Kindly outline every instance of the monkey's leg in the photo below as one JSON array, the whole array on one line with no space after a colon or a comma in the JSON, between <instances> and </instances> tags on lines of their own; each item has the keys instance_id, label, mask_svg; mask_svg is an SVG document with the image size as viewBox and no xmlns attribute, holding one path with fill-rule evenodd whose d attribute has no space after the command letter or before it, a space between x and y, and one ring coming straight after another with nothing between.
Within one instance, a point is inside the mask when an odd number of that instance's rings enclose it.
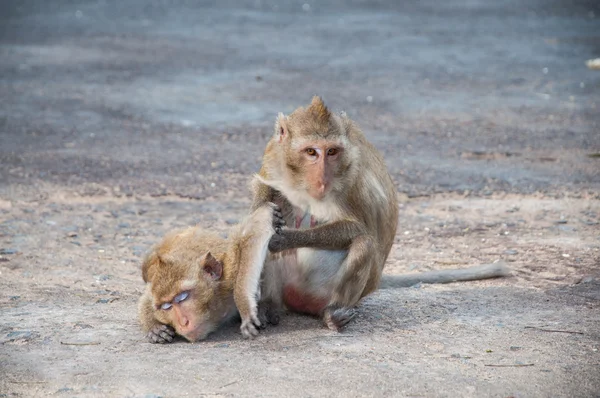
<instances>
[{"instance_id":1,"label":"monkey's leg","mask_svg":"<svg viewBox=\"0 0 600 398\"><path fill-rule=\"evenodd\" d=\"M355 238L351 244L346 257L336 275L331 299L323 314L323 320L328 327L333 330L338 331L350 321L355 316L356 312L354 307L363 296L372 276L377 274L376 270L377 262L376 245L370 237L364 235Z\"/></svg>"},{"instance_id":2,"label":"monkey's leg","mask_svg":"<svg viewBox=\"0 0 600 398\"><path fill-rule=\"evenodd\" d=\"M282 286L283 284L281 270L283 266L282 261L277 255L270 254L267 258L263 271L261 283L261 298L258 307L258 316L262 326L264 327L268 324L275 325L279 323L283 307L282 298Z\"/></svg>"}]
</instances>

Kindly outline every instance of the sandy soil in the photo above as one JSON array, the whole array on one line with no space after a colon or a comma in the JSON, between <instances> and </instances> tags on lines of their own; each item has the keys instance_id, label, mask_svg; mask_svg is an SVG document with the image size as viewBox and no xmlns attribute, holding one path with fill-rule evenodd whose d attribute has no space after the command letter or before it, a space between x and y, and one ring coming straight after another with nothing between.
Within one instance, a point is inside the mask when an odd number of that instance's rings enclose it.
<instances>
[{"instance_id":1,"label":"sandy soil","mask_svg":"<svg viewBox=\"0 0 600 398\"><path fill-rule=\"evenodd\" d=\"M458 396L477 397L600 396L600 111L600 73L585 68L585 60L598 57L597 1L389 2L336 1L323 5L300 2L193 2L8 1L0 7L0 397L43 396L155 397L198 396ZM139 267L143 253L169 229L198 223L222 233L245 214L249 204L247 181L257 169L276 114L306 103L317 92L335 109L345 109L384 154L401 200L398 235L385 272L395 274L462 267L504 259L513 276L493 280L378 291L360 303L358 318L341 334L329 332L317 319L291 314L253 341L243 341L236 324L225 327L203 343L159 346L145 342L136 320L136 304L143 287Z\"/></svg>"}]
</instances>

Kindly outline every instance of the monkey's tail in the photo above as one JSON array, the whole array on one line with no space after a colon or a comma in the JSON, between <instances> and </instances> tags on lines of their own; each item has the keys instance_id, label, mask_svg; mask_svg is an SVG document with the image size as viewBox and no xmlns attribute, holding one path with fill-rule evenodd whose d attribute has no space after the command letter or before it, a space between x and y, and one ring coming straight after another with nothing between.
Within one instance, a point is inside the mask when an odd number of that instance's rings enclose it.
<instances>
[{"instance_id":1,"label":"monkey's tail","mask_svg":"<svg viewBox=\"0 0 600 398\"><path fill-rule=\"evenodd\" d=\"M443 270L404 275L383 275L379 287L380 289L409 287L419 283L436 284L448 283L462 281L480 280L484 279L507 276L510 275L509 269L503 260L493 263L480 265L462 269Z\"/></svg>"}]
</instances>

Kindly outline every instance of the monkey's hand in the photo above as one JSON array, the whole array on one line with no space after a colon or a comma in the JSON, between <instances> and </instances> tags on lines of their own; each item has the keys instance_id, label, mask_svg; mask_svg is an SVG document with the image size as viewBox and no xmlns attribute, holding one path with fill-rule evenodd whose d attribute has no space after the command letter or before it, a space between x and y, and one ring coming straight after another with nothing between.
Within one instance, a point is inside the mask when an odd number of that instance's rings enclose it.
<instances>
[{"instance_id":1,"label":"monkey's hand","mask_svg":"<svg viewBox=\"0 0 600 398\"><path fill-rule=\"evenodd\" d=\"M281 208L277 205L273 203L269 203L273 211L272 225L274 230L275 230L276 234L280 234L282 231L282 227L286 226L286 222L281 211Z\"/></svg>"},{"instance_id":2,"label":"monkey's hand","mask_svg":"<svg viewBox=\"0 0 600 398\"><path fill-rule=\"evenodd\" d=\"M249 339L256 337L259 333L258 328L265 328L261 322L258 317L256 310L253 311L253 313L246 317L242 316L242 323L240 329L242 334L244 338Z\"/></svg>"},{"instance_id":3,"label":"monkey's hand","mask_svg":"<svg viewBox=\"0 0 600 398\"><path fill-rule=\"evenodd\" d=\"M175 336L175 330L171 326L163 324L158 324L151 329L147 334L147 338L150 343L164 344L172 342Z\"/></svg>"},{"instance_id":4,"label":"monkey's hand","mask_svg":"<svg viewBox=\"0 0 600 398\"><path fill-rule=\"evenodd\" d=\"M271 252L278 252L286 249L287 248L285 243L288 241L284 235L285 232L282 229L286 224L285 220L281 211L280 207L272 203L271 202L271 206L273 210L273 217L272 222L275 233L271 238L269 242L268 247Z\"/></svg>"},{"instance_id":5,"label":"monkey's hand","mask_svg":"<svg viewBox=\"0 0 600 398\"><path fill-rule=\"evenodd\" d=\"M281 230L273 235L269 242L268 247L271 252L280 252L289 248L289 244L290 240L286 236L286 231Z\"/></svg>"}]
</instances>

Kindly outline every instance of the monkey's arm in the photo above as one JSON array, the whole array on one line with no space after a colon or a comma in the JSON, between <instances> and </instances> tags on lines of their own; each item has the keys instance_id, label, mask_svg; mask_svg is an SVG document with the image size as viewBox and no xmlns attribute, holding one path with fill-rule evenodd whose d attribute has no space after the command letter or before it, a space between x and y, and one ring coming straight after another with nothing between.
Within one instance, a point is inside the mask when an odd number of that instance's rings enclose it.
<instances>
[{"instance_id":1,"label":"monkey's arm","mask_svg":"<svg viewBox=\"0 0 600 398\"><path fill-rule=\"evenodd\" d=\"M234 301L242 319L241 332L246 339L258 335L257 327L263 326L259 318L257 298L260 294L260 282L261 276L268 252L268 244L272 236L279 231L284 223L279 208L272 203L267 203L254 211L240 226L239 237L233 240L239 242L236 250L238 257L238 274L234 288Z\"/></svg>"},{"instance_id":2,"label":"monkey's arm","mask_svg":"<svg viewBox=\"0 0 600 398\"><path fill-rule=\"evenodd\" d=\"M149 342L163 344L172 342L175 335L175 331L171 326L163 324L157 321L154 316L154 312L152 304L152 297L150 291L150 285L148 284L145 291L141 297L138 306L139 318L143 331L144 331Z\"/></svg>"},{"instance_id":3,"label":"monkey's arm","mask_svg":"<svg viewBox=\"0 0 600 398\"><path fill-rule=\"evenodd\" d=\"M496 263L479 265L463 269L444 270L405 275L383 275L379 287L380 289L391 288L409 287L419 283L436 284L448 283L462 281L479 280L505 276L511 275L504 261L500 261Z\"/></svg>"},{"instance_id":4,"label":"monkey's arm","mask_svg":"<svg viewBox=\"0 0 600 398\"><path fill-rule=\"evenodd\" d=\"M348 249L351 244L356 237L366 234L364 227L359 222L348 220L341 220L324 224L308 229L284 229L279 233L273 236L269 243L269 249L273 252L277 252L289 249L308 247L329 250L341 250Z\"/></svg>"},{"instance_id":5,"label":"monkey's arm","mask_svg":"<svg viewBox=\"0 0 600 398\"><path fill-rule=\"evenodd\" d=\"M271 187L261 182L260 178L255 176L252 180L251 183L253 194L253 199L251 207L251 212L254 212L260 208L268 203L273 202L275 197L277 196L277 191ZM265 173L262 169L258 175L264 177Z\"/></svg>"}]
</instances>

